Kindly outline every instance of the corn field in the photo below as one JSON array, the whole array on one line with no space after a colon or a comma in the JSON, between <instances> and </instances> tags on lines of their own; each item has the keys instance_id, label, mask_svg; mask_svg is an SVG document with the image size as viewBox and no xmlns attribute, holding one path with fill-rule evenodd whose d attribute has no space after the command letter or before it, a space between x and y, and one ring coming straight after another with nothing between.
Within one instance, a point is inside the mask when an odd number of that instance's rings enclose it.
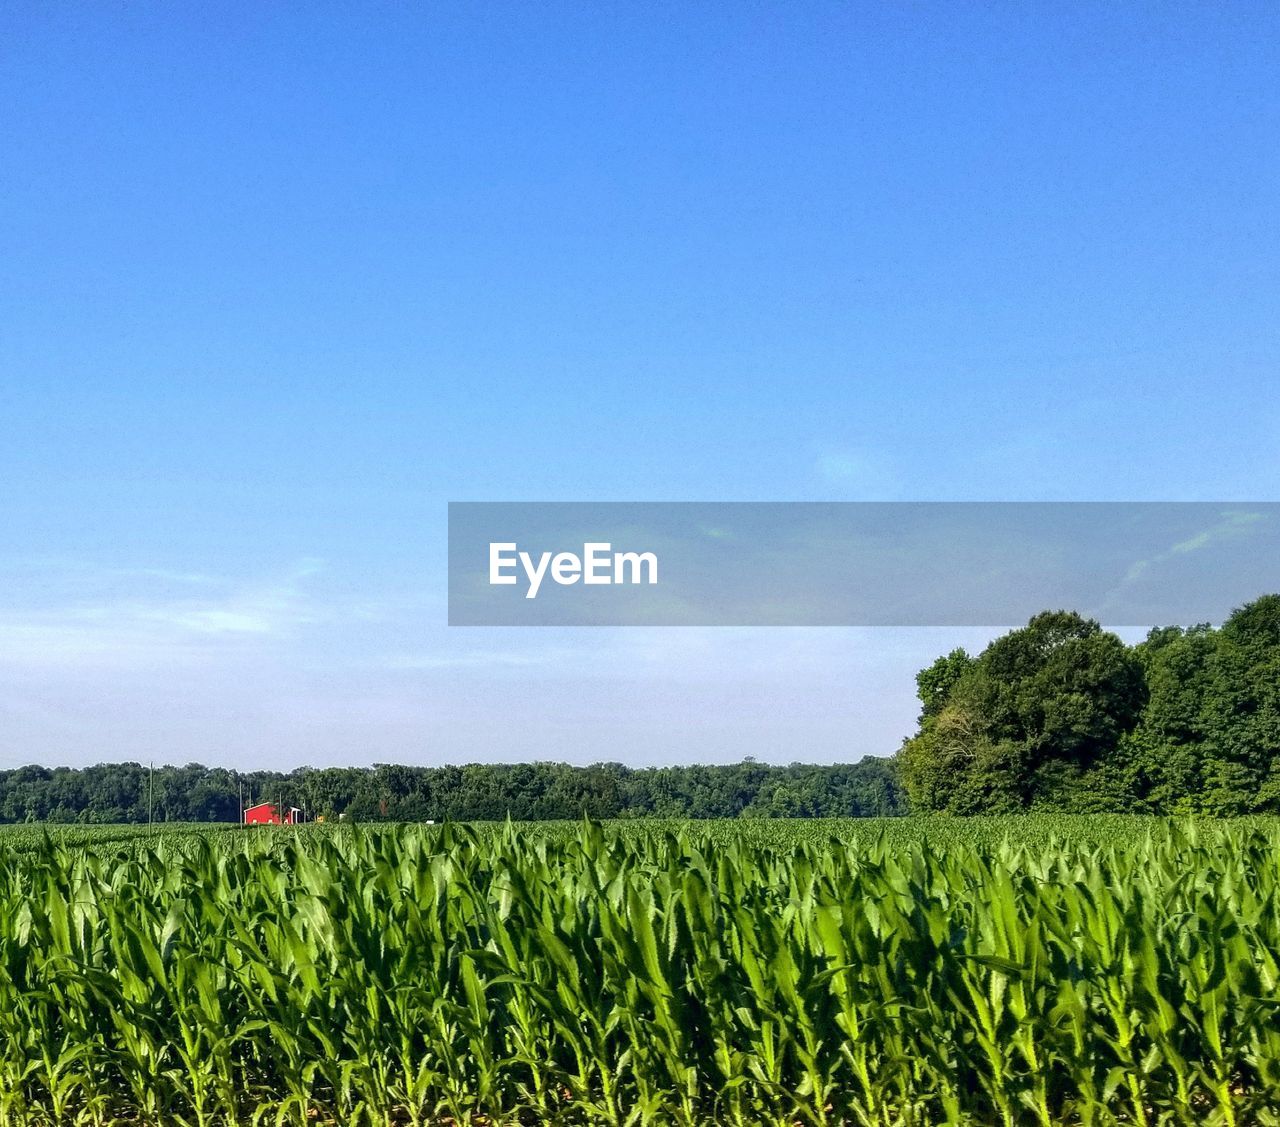
<instances>
[{"instance_id":1,"label":"corn field","mask_svg":"<svg viewBox=\"0 0 1280 1127\"><path fill-rule=\"evenodd\" d=\"M30 828L0 832L0 1125L440 1124L1197 1124L1280 1124L1280 829L1265 821L1204 827L1115 819L1110 843L1050 819L1016 837L988 824L952 820L935 834L904 821L900 834L843 832L841 823L580 826L539 833L515 826L144 833L66 840Z\"/></svg>"}]
</instances>

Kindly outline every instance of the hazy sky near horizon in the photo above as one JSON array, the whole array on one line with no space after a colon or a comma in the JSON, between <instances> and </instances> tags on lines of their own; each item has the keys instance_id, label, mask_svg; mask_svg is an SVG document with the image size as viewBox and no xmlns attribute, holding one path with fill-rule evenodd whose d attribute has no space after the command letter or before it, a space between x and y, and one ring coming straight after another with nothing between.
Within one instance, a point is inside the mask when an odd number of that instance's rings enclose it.
<instances>
[{"instance_id":1,"label":"hazy sky near horizon","mask_svg":"<svg viewBox=\"0 0 1280 1127\"><path fill-rule=\"evenodd\" d=\"M912 727L914 670L955 645L981 647L990 630L451 630L445 625L447 500L1276 500L1280 489L1280 10L1273 5L821 4L191 6L16 3L0 18L0 766L149 758L240 766L556 758L575 762L830 761L892 752Z\"/></svg>"}]
</instances>

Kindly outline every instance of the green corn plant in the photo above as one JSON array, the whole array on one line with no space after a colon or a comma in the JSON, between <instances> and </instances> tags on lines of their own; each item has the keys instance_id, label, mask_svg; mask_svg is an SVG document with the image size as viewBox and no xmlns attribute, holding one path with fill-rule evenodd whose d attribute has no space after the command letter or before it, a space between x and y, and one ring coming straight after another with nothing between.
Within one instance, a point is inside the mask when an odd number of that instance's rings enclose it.
<instances>
[{"instance_id":1,"label":"green corn plant","mask_svg":"<svg viewBox=\"0 0 1280 1127\"><path fill-rule=\"evenodd\" d=\"M283 828L256 832L179 827L148 833L123 828L0 829L0 1126L169 1123L183 1127L338 1124L854 1124L863 1126L1280 1124L1280 822L1263 818L1197 823L1045 815L1016 819L902 819L895 822L671 823Z\"/></svg>"}]
</instances>

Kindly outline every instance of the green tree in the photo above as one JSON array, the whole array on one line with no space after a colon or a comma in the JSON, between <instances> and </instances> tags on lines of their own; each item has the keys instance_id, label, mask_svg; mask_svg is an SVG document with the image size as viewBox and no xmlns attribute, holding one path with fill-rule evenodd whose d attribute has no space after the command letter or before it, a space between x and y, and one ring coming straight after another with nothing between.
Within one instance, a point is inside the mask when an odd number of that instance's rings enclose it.
<instances>
[{"instance_id":1,"label":"green tree","mask_svg":"<svg viewBox=\"0 0 1280 1127\"><path fill-rule=\"evenodd\" d=\"M947 655L940 657L931 665L916 675L917 695L923 705L919 719L921 723L940 714L949 701L952 691L962 675L972 667L974 661L963 648L956 648Z\"/></svg>"},{"instance_id":2,"label":"green tree","mask_svg":"<svg viewBox=\"0 0 1280 1127\"><path fill-rule=\"evenodd\" d=\"M1094 806L1091 778L1138 720L1146 695L1142 664L1118 637L1074 612L1056 611L1037 614L1026 626L996 639L974 660L958 650L930 666L917 679L922 708L919 731L899 752L900 773L914 809L966 813L991 813L1045 806L1070 809Z\"/></svg>"},{"instance_id":3,"label":"green tree","mask_svg":"<svg viewBox=\"0 0 1280 1127\"><path fill-rule=\"evenodd\" d=\"M1280 810L1280 595L1267 595L1235 611L1222 626L1207 681L1202 716L1206 748L1203 762L1204 808L1212 813L1225 814Z\"/></svg>"}]
</instances>

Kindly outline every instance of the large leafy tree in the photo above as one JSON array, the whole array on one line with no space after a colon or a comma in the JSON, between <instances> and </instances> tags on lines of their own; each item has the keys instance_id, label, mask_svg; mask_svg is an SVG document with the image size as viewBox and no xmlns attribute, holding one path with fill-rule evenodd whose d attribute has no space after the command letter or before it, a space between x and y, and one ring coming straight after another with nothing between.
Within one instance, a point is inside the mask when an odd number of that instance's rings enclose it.
<instances>
[{"instance_id":1,"label":"large leafy tree","mask_svg":"<svg viewBox=\"0 0 1280 1127\"><path fill-rule=\"evenodd\" d=\"M1145 812L1229 815L1280 811L1280 595L1267 595L1236 610L1217 631L1204 624L1184 630L1172 626L1153 631L1135 651L1143 665L1150 699L1137 730L1121 744L1117 758L1130 795L1130 808Z\"/></svg>"},{"instance_id":2,"label":"large leafy tree","mask_svg":"<svg viewBox=\"0 0 1280 1127\"><path fill-rule=\"evenodd\" d=\"M1089 778L1137 722L1146 698L1142 666L1130 649L1116 636L1075 612L1057 611L1038 614L1025 626L994 641L974 660L954 652L917 678L923 707L919 733L905 745L900 756L902 779L915 808L960 813L997 812L1040 806L1080 809L1095 805Z\"/></svg>"},{"instance_id":3,"label":"large leafy tree","mask_svg":"<svg viewBox=\"0 0 1280 1127\"><path fill-rule=\"evenodd\" d=\"M1235 611L1220 630L1205 684L1202 721L1206 744L1203 764L1204 808L1210 812L1227 814L1280 810L1280 595L1268 595Z\"/></svg>"},{"instance_id":4,"label":"large leafy tree","mask_svg":"<svg viewBox=\"0 0 1280 1127\"><path fill-rule=\"evenodd\" d=\"M1138 727L1121 740L1114 757L1111 774L1128 810L1144 813L1192 813L1203 809L1203 765L1206 743L1204 708L1219 636L1207 623L1188 628L1168 627L1153 629L1133 651L1143 667L1149 698Z\"/></svg>"}]
</instances>

